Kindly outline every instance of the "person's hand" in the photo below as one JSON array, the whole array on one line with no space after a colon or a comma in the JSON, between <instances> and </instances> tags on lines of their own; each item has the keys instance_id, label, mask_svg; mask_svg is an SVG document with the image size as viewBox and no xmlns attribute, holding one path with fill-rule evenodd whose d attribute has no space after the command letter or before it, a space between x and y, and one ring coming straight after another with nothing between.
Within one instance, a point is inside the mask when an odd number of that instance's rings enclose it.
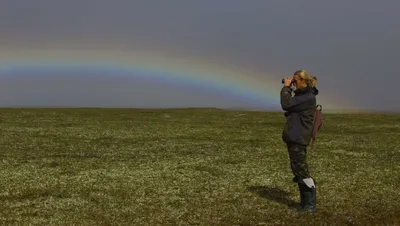
<instances>
[{"instance_id":1,"label":"person's hand","mask_svg":"<svg viewBox=\"0 0 400 226\"><path fill-rule=\"evenodd\" d=\"M289 86L290 87L292 83L293 78L289 77L288 77L284 79L284 84L285 86Z\"/></svg>"}]
</instances>

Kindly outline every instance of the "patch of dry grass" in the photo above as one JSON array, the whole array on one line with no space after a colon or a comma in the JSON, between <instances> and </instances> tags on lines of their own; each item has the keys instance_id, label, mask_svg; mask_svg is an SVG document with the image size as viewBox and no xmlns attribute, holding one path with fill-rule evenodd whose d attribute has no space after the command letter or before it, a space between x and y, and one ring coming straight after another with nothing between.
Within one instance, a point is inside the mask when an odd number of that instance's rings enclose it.
<instances>
[{"instance_id":1,"label":"patch of dry grass","mask_svg":"<svg viewBox=\"0 0 400 226\"><path fill-rule=\"evenodd\" d=\"M325 114L325 123L314 149L309 151L309 161L311 172L317 181L318 212L314 214L298 214L292 208L299 201L297 185L293 183L286 150L280 138L284 120L282 113L227 111L215 109L135 110L131 109L1 109L1 144L0 223L8 225L32 224L37 225L163 225L167 224L180 225L196 224L208 225L303 225L308 223L320 225L400 225L400 139L400 115L358 114Z\"/></svg>"}]
</instances>

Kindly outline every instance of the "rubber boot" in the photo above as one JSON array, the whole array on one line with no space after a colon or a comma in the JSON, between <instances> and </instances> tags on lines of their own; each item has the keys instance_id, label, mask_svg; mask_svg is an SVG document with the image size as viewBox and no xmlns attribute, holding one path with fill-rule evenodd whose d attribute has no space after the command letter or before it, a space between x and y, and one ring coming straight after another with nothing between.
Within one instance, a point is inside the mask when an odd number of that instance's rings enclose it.
<instances>
[{"instance_id":1,"label":"rubber boot","mask_svg":"<svg viewBox=\"0 0 400 226\"><path fill-rule=\"evenodd\" d=\"M302 183L299 183L299 188L300 192L303 196L303 205L296 211L301 212L316 212L316 187L309 188L308 186Z\"/></svg>"},{"instance_id":2,"label":"rubber boot","mask_svg":"<svg viewBox=\"0 0 400 226\"><path fill-rule=\"evenodd\" d=\"M303 207L304 209L305 201L305 200L303 192L301 190L301 184L299 183L297 183L298 185L300 197L300 202L299 207L298 205L296 209L298 210L298 211L302 209Z\"/></svg>"}]
</instances>

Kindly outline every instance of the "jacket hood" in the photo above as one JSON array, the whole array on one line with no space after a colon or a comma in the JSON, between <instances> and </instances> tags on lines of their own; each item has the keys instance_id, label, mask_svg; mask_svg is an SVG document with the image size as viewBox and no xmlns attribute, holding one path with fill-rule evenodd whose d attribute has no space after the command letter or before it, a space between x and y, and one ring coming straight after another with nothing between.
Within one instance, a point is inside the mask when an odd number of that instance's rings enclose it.
<instances>
[{"instance_id":1,"label":"jacket hood","mask_svg":"<svg viewBox=\"0 0 400 226\"><path fill-rule=\"evenodd\" d=\"M300 95L310 92L314 94L314 95L318 95L319 91L315 86L313 87L307 87L299 89L297 89L294 91L295 93Z\"/></svg>"},{"instance_id":2,"label":"jacket hood","mask_svg":"<svg viewBox=\"0 0 400 226\"><path fill-rule=\"evenodd\" d=\"M318 95L319 91L315 86L311 88L311 92L315 95Z\"/></svg>"}]
</instances>

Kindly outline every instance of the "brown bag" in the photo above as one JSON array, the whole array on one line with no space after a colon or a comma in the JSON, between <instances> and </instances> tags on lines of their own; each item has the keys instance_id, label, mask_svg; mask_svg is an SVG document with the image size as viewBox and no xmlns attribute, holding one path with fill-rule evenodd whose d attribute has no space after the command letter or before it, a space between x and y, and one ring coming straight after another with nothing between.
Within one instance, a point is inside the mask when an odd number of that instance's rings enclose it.
<instances>
[{"instance_id":1,"label":"brown bag","mask_svg":"<svg viewBox=\"0 0 400 226\"><path fill-rule=\"evenodd\" d=\"M318 131L319 131L323 124L323 120L322 107L321 105L317 105L314 111L313 132L312 130L312 142L311 146L313 147L314 143L315 142ZM319 107L320 109L317 108Z\"/></svg>"}]
</instances>

